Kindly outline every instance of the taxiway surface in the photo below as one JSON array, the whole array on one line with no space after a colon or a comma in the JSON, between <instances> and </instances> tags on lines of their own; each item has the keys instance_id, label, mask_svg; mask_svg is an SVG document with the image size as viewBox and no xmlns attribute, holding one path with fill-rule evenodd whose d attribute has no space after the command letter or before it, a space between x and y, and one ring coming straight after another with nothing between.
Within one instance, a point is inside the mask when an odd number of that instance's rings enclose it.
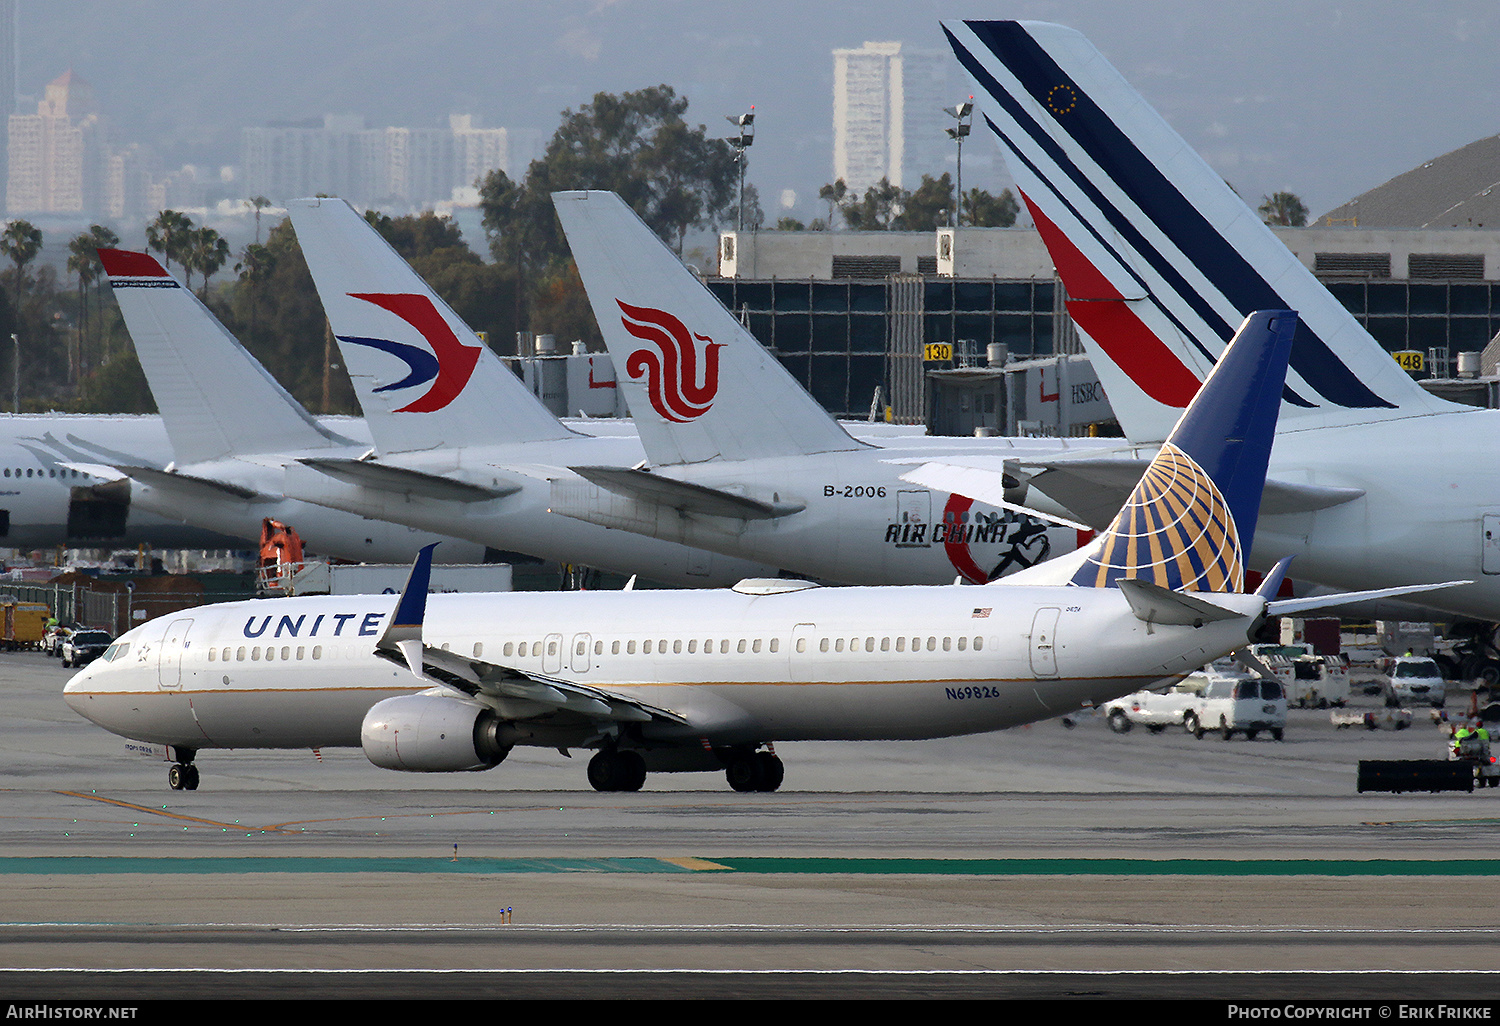
<instances>
[{"instance_id":1,"label":"taxiway surface","mask_svg":"<svg viewBox=\"0 0 1500 1026\"><path fill-rule=\"evenodd\" d=\"M1355 768L1359 758L1442 758L1443 733L1422 714L1406 732L1335 730L1326 712L1293 711L1284 742L1196 739L1179 732L1113 734L1099 718L1067 730L1056 721L978 737L911 743L802 743L777 746L788 768L781 792L737 795L716 775L653 775L639 794L599 794L587 789L583 759L521 749L489 773L402 776L370 766L358 751L200 753L201 790L169 791L164 764L125 753L123 741L76 717L59 698L69 672L41 654L0 654L0 991L14 998L298 996L1189 996L1218 998L1491 999L1500 996L1493 888L1500 789L1443 795L1356 795Z\"/></svg>"}]
</instances>

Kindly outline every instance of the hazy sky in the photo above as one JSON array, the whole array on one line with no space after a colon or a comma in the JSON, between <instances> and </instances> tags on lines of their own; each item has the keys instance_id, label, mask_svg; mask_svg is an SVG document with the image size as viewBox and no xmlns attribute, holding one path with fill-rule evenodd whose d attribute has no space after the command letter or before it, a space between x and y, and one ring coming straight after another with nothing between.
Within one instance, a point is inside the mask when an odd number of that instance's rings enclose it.
<instances>
[{"instance_id":1,"label":"hazy sky","mask_svg":"<svg viewBox=\"0 0 1500 1026\"><path fill-rule=\"evenodd\" d=\"M1261 0L1208 4L1186 0L1024 0L959 4L932 0L866 0L856 3L807 0L327 0L321 3L280 0L21 0L20 91L34 95L69 66L91 83L119 141L148 142L170 163L237 164L240 128L271 121L356 112L373 125L438 125L451 113L475 113L487 125L553 131L561 109L586 103L596 91L620 92L665 82L690 99L689 119L729 134L723 117L756 106L757 134L748 170L772 219L783 189L796 191L800 217L818 216L817 188L831 179L832 49L880 39L945 49L939 18L1030 18L1061 22L1080 29L1247 200L1284 188L1300 193L1315 215L1428 159L1500 130L1500 5L1493 0L1324 2ZM996 189L1008 180L979 130L965 152L965 184ZM954 66L955 102L968 89Z\"/></svg>"}]
</instances>

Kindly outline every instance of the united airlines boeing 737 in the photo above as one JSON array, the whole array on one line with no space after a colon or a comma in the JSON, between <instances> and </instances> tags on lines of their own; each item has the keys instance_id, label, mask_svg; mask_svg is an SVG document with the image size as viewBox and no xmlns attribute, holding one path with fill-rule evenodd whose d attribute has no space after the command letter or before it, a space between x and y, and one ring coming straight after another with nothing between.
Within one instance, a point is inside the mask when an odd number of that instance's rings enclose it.
<instances>
[{"instance_id":1,"label":"united airlines boeing 737","mask_svg":"<svg viewBox=\"0 0 1500 1026\"><path fill-rule=\"evenodd\" d=\"M594 749L587 776L598 790L636 790L650 771L722 769L737 790L775 790L785 772L772 743L800 739L918 739L989 731L1052 716L1173 679L1243 644L1266 616L1295 611L1302 600L1272 601L1282 567L1254 594L1244 594L1244 553L1253 542L1260 492L1296 317L1286 311L1255 314L1226 353L1111 527L1091 546L985 587L822 588L805 581L753 580L719 591L528 593L426 597L431 548L424 550L398 602L376 596L300 598L231 603L164 617L128 632L65 687L66 703L86 718L127 737L171 747L173 787L196 788L200 749L360 746L375 765L403 771L464 771L495 767L515 745Z\"/></svg>"}]
</instances>

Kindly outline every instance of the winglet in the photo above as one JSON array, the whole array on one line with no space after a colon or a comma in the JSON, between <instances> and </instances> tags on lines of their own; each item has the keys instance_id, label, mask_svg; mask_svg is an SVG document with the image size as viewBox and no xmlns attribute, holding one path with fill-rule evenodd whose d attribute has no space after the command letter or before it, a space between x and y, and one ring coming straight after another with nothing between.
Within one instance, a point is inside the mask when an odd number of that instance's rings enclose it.
<instances>
[{"instance_id":1,"label":"winglet","mask_svg":"<svg viewBox=\"0 0 1500 1026\"><path fill-rule=\"evenodd\" d=\"M1265 576L1260 585L1256 590L1256 594L1268 602L1276 598L1288 568L1295 556L1287 556L1278 561L1272 569Z\"/></svg>"},{"instance_id":2,"label":"winglet","mask_svg":"<svg viewBox=\"0 0 1500 1026\"><path fill-rule=\"evenodd\" d=\"M438 543L434 542L423 547L416 556L408 579L391 619L376 646L378 650L406 652L402 642L417 641L419 656L426 605L430 582L433 551ZM418 673L421 664L419 659L413 670Z\"/></svg>"}]
</instances>

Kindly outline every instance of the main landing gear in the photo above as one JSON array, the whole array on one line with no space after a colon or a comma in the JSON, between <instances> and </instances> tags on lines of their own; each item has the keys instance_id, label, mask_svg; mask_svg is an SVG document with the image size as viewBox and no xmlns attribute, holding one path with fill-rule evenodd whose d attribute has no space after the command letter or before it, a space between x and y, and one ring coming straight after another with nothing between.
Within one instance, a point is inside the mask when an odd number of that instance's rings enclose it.
<instances>
[{"instance_id":1,"label":"main landing gear","mask_svg":"<svg viewBox=\"0 0 1500 1026\"><path fill-rule=\"evenodd\" d=\"M735 750L729 755L726 765L726 778L732 789L741 792L773 792L779 788L784 779L784 764L772 751L759 751Z\"/></svg>"},{"instance_id":2,"label":"main landing gear","mask_svg":"<svg viewBox=\"0 0 1500 1026\"><path fill-rule=\"evenodd\" d=\"M785 766L773 750L757 751L747 748L715 749L716 754L725 767L726 779L733 789L740 792L774 792L782 785ZM602 748L589 761L587 771L589 783L598 792L633 792L641 789L647 776L646 762L640 752L628 749Z\"/></svg>"},{"instance_id":3,"label":"main landing gear","mask_svg":"<svg viewBox=\"0 0 1500 1026\"><path fill-rule=\"evenodd\" d=\"M173 790L197 791L199 784L199 772L193 761L196 754L196 750L173 748L171 751L175 760L168 773L168 783Z\"/></svg>"},{"instance_id":4,"label":"main landing gear","mask_svg":"<svg viewBox=\"0 0 1500 1026\"><path fill-rule=\"evenodd\" d=\"M644 759L638 752L627 750L602 749L590 759L587 770L588 780L595 790L603 792L624 791L639 791L645 782L647 771Z\"/></svg>"}]
</instances>

